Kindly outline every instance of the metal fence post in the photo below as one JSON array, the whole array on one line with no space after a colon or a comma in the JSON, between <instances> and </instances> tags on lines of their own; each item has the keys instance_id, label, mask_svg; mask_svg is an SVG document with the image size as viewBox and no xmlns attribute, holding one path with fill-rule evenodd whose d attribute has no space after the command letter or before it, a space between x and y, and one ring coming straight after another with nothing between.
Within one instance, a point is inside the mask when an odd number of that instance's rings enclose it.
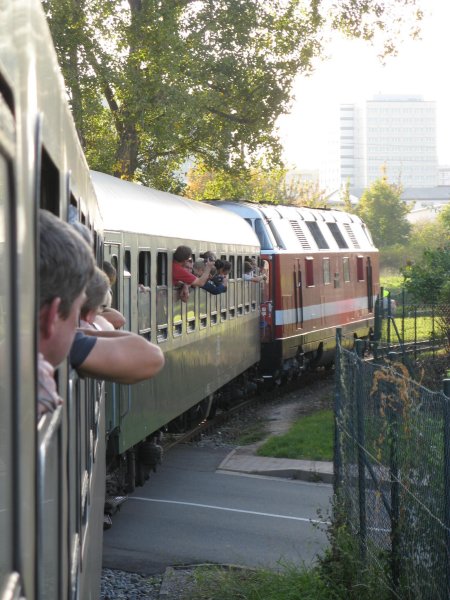
<instances>
[{"instance_id":1,"label":"metal fence post","mask_svg":"<svg viewBox=\"0 0 450 600\"><path fill-rule=\"evenodd\" d=\"M335 382L334 405L334 438L333 467L334 472L333 485L335 495L338 491L341 483L341 470L342 466L341 445L339 426L339 421L341 417L342 404L341 403L341 354L342 328L336 328L336 335L335 368Z\"/></svg>"},{"instance_id":2,"label":"metal fence post","mask_svg":"<svg viewBox=\"0 0 450 600\"><path fill-rule=\"evenodd\" d=\"M360 549L361 558L365 563L367 550L366 541L367 534L366 515L366 488L365 465L365 458L364 454L365 448L365 442L364 405L365 399L362 393L360 362L363 355L364 347L364 342L361 340L356 340L355 344L355 348L358 359L356 365L356 389L357 421L358 460L358 485L359 507L359 527Z\"/></svg>"},{"instance_id":3,"label":"metal fence post","mask_svg":"<svg viewBox=\"0 0 450 600\"><path fill-rule=\"evenodd\" d=\"M395 407L391 407L388 412L388 416L390 424L390 438L389 442L390 450L389 467L390 471L391 491L391 512L390 516L391 520L391 559L392 581L394 590L397 591L399 587L400 577L400 564L401 560L400 551L400 496L398 455L399 437L399 417L398 412ZM397 353L389 352L389 358L392 363L395 362ZM398 403L397 392L395 389L395 397Z\"/></svg>"},{"instance_id":4,"label":"metal fence post","mask_svg":"<svg viewBox=\"0 0 450 600\"><path fill-rule=\"evenodd\" d=\"M446 576L447 598L450 598L450 379L444 379L443 384L443 391L445 396L443 409L444 421L444 521L446 528Z\"/></svg>"}]
</instances>

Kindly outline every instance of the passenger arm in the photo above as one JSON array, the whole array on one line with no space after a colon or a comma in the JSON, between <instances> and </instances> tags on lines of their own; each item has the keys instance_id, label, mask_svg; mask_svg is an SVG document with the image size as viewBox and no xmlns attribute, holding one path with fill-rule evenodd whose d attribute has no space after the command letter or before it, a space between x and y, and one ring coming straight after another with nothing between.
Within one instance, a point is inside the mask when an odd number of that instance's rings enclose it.
<instances>
[{"instance_id":1,"label":"passenger arm","mask_svg":"<svg viewBox=\"0 0 450 600\"><path fill-rule=\"evenodd\" d=\"M159 347L149 342L144 338L131 332L123 331L101 331L90 329L82 329L83 333L96 337L97 341L84 361L77 369L84 375L125 384L132 384L155 376L164 366L164 355Z\"/></svg>"}]
</instances>

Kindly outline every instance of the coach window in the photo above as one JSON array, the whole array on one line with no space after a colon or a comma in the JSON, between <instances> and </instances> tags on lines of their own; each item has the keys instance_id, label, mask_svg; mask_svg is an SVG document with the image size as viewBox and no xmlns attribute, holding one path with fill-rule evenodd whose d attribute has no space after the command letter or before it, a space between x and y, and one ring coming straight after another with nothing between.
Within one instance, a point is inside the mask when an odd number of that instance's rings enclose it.
<instances>
[{"instance_id":1,"label":"coach window","mask_svg":"<svg viewBox=\"0 0 450 600\"><path fill-rule=\"evenodd\" d=\"M243 304L243 299L244 295L243 286L242 273L243 269L242 267L243 263L242 256L237 256L236 273L236 300L238 316L242 315L244 311Z\"/></svg>"},{"instance_id":2,"label":"coach window","mask_svg":"<svg viewBox=\"0 0 450 600\"><path fill-rule=\"evenodd\" d=\"M124 328L131 331L132 327L131 318L131 253L130 249L126 249L124 253L124 260L123 283L123 314L126 320Z\"/></svg>"},{"instance_id":3,"label":"coach window","mask_svg":"<svg viewBox=\"0 0 450 600\"><path fill-rule=\"evenodd\" d=\"M190 288L190 292L189 297L186 304L187 326L187 333L195 331L196 327L196 301L197 297L196 288Z\"/></svg>"},{"instance_id":4,"label":"coach window","mask_svg":"<svg viewBox=\"0 0 450 600\"><path fill-rule=\"evenodd\" d=\"M314 259L311 257L307 257L305 260L305 267L306 283L306 287L313 287L314 285Z\"/></svg>"},{"instance_id":5,"label":"coach window","mask_svg":"<svg viewBox=\"0 0 450 600\"><path fill-rule=\"evenodd\" d=\"M229 260L231 264L231 268L229 276L228 285L228 293L227 291L228 298L229 314L230 318L234 318L236 314L236 310L235 306L236 304L235 291L236 291L235 284L235 257L230 255Z\"/></svg>"},{"instance_id":6,"label":"coach window","mask_svg":"<svg viewBox=\"0 0 450 600\"><path fill-rule=\"evenodd\" d=\"M157 257L157 270L156 305L157 342L162 342L167 339L168 335L168 269L167 267L168 263L167 252L158 252Z\"/></svg>"},{"instance_id":7,"label":"coach window","mask_svg":"<svg viewBox=\"0 0 450 600\"><path fill-rule=\"evenodd\" d=\"M138 291L138 325L139 333L150 340L151 336L151 255L149 251L140 251L139 254Z\"/></svg>"},{"instance_id":8,"label":"coach window","mask_svg":"<svg viewBox=\"0 0 450 600\"><path fill-rule=\"evenodd\" d=\"M199 287L199 305L200 325L200 329L205 329L207 326L207 315L208 311L207 304L209 294L203 289Z\"/></svg>"},{"instance_id":9,"label":"coach window","mask_svg":"<svg viewBox=\"0 0 450 600\"><path fill-rule=\"evenodd\" d=\"M357 256L357 280L360 281L364 281L364 260L363 256Z\"/></svg>"},{"instance_id":10,"label":"coach window","mask_svg":"<svg viewBox=\"0 0 450 600\"><path fill-rule=\"evenodd\" d=\"M327 285L331 283L330 266L330 259L328 258L324 258L323 261L323 282L326 286Z\"/></svg>"},{"instance_id":11,"label":"coach window","mask_svg":"<svg viewBox=\"0 0 450 600\"><path fill-rule=\"evenodd\" d=\"M48 210L54 214L60 217L60 195L59 172L49 155L43 147L41 153L41 158L40 180L38 181L39 189L39 203L40 207Z\"/></svg>"},{"instance_id":12,"label":"coach window","mask_svg":"<svg viewBox=\"0 0 450 600\"><path fill-rule=\"evenodd\" d=\"M116 273L116 278L114 282L111 286L112 295L111 306L116 309L120 308L119 307L119 296L118 292L119 288L119 281L120 274L118 266L118 255L111 255L110 261Z\"/></svg>"},{"instance_id":13,"label":"coach window","mask_svg":"<svg viewBox=\"0 0 450 600\"><path fill-rule=\"evenodd\" d=\"M211 294L209 295L210 303L210 324L215 326L218 322L218 303L219 295L215 295Z\"/></svg>"},{"instance_id":14,"label":"coach window","mask_svg":"<svg viewBox=\"0 0 450 600\"><path fill-rule=\"evenodd\" d=\"M349 257L343 257L343 276L344 282L350 282L350 264Z\"/></svg>"}]
</instances>

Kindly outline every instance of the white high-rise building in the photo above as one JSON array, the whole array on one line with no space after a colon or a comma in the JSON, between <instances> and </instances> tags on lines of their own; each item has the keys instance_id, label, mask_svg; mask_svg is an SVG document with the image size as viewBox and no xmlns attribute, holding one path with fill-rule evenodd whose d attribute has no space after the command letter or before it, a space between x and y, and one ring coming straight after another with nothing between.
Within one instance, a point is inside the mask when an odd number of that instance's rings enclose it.
<instances>
[{"instance_id":1,"label":"white high-rise building","mask_svg":"<svg viewBox=\"0 0 450 600\"><path fill-rule=\"evenodd\" d=\"M346 104L340 105L340 181L342 185L349 181L351 187L365 188L385 172L390 183L399 183L404 187L430 187L438 185L438 170L436 136L436 109L435 102L425 101L419 96L379 95L361 105Z\"/></svg>"}]
</instances>

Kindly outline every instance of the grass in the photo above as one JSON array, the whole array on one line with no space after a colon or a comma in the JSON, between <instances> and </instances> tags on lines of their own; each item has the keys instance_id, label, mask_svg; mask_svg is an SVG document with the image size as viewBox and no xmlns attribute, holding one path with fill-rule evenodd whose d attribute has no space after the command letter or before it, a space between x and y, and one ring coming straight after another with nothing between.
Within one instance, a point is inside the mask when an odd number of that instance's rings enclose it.
<instances>
[{"instance_id":1,"label":"grass","mask_svg":"<svg viewBox=\"0 0 450 600\"><path fill-rule=\"evenodd\" d=\"M395 322L401 336L404 331L404 342L409 342L425 340L429 340L432 336L433 322L432 318L427 316L414 318L412 317L405 317L403 320L400 313L395 318ZM396 343L398 340L393 325L391 324L390 334L391 342ZM382 339L386 339L387 335L387 319L383 320Z\"/></svg>"},{"instance_id":2,"label":"grass","mask_svg":"<svg viewBox=\"0 0 450 600\"><path fill-rule=\"evenodd\" d=\"M384 274L380 276L380 286L384 288L394 295L400 293L403 286L404 277L400 274Z\"/></svg>"},{"instance_id":3,"label":"grass","mask_svg":"<svg viewBox=\"0 0 450 600\"><path fill-rule=\"evenodd\" d=\"M238 445L246 445L254 443L259 441L265 438L267 434L266 424L262 421L258 421L246 429L246 432L241 435L237 440Z\"/></svg>"},{"instance_id":4,"label":"grass","mask_svg":"<svg viewBox=\"0 0 450 600\"><path fill-rule=\"evenodd\" d=\"M282 458L331 461L333 457L333 431L334 423L332 410L322 410L297 420L286 434L270 437L258 450L257 454L261 456L266 456Z\"/></svg>"},{"instance_id":5,"label":"grass","mask_svg":"<svg viewBox=\"0 0 450 600\"><path fill-rule=\"evenodd\" d=\"M189 592L189 600L306 600L328 600L335 596L330 594L330 590L321 577L317 569L306 569L296 566L286 566L281 573L265 569L251 570L225 570L218 568L198 568L195 573L195 589Z\"/></svg>"}]
</instances>

